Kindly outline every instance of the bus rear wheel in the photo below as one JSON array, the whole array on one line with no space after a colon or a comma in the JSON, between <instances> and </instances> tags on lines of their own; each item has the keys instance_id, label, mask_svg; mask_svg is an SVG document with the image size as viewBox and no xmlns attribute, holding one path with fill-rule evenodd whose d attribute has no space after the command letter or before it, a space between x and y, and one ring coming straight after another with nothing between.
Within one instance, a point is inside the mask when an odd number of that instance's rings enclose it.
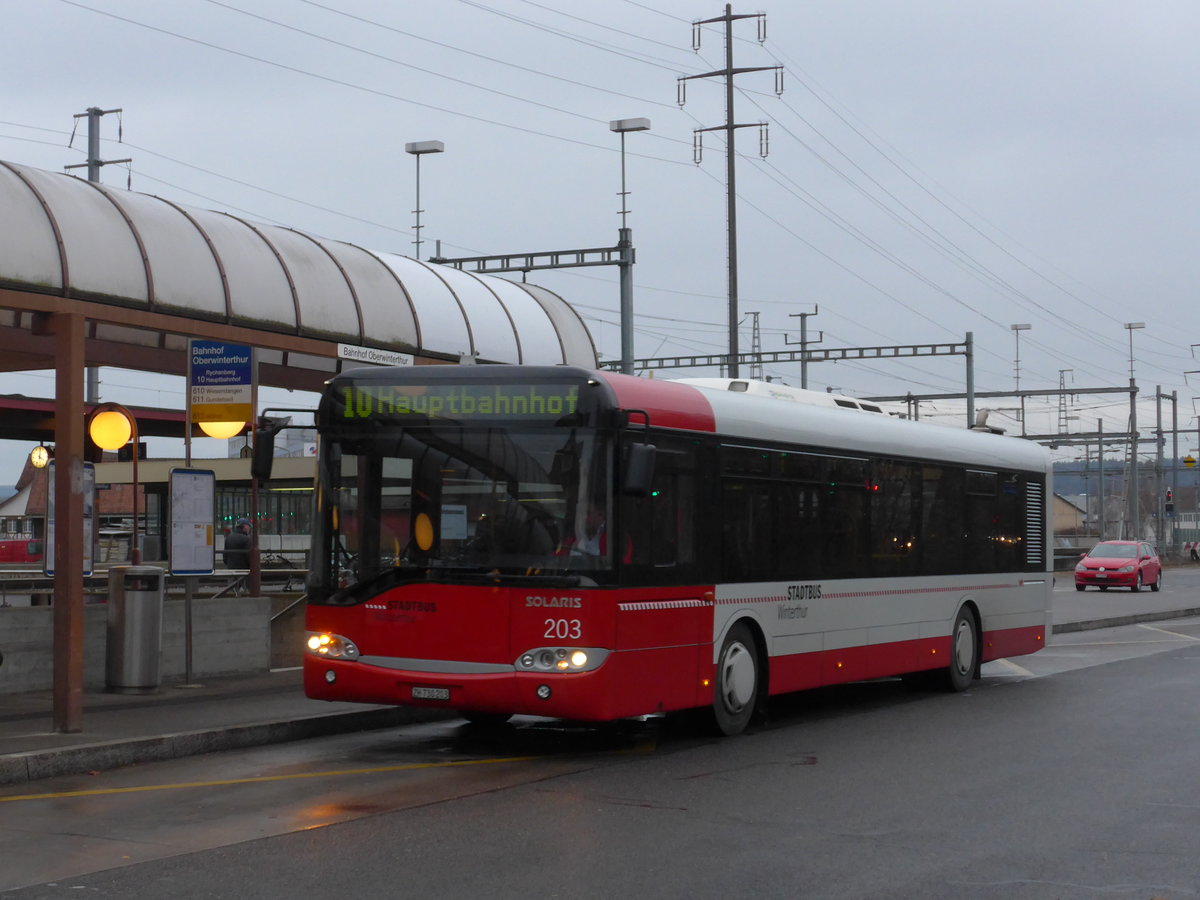
<instances>
[{"instance_id":1,"label":"bus rear wheel","mask_svg":"<svg viewBox=\"0 0 1200 900\"><path fill-rule=\"evenodd\" d=\"M713 712L716 727L724 735L731 736L743 732L753 715L757 705L760 687L760 666L757 647L750 629L744 622L739 622L730 629L723 643L718 657Z\"/></svg>"},{"instance_id":2,"label":"bus rear wheel","mask_svg":"<svg viewBox=\"0 0 1200 900\"><path fill-rule=\"evenodd\" d=\"M975 618L966 607L959 610L951 635L951 660L945 674L945 683L948 690L955 692L960 692L967 689L974 679L978 668L978 636Z\"/></svg>"}]
</instances>

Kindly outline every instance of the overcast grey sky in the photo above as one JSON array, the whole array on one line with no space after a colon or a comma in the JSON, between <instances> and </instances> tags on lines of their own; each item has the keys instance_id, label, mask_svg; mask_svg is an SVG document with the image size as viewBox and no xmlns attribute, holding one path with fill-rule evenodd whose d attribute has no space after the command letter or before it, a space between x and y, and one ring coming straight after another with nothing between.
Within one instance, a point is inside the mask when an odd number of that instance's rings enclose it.
<instances>
[{"instance_id":1,"label":"overcast grey sky","mask_svg":"<svg viewBox=\"0 0 1200 900\"><path fill-rule=\"evenodd\" d=\"M763 350L794 349L802 311L827 348L958 341L975 334L977 390L1013 388L1016 323L1029 323L1019 340L1023 389L1075 386L1122 385L1129 379L1129 321L1147 323L1133 334L1142 426L1154 425L1154 385L1180 392L1180 426L1194 426L1195 329L1196 238L1200 4L1188 0L997 0L781 0L766 7L766 42L759 45L754 19L735 23L735 66L785 66L782 96L770 71L737 76L736 121L769 123L769 156L761 160L757 127L737 134L742 348L751 348L750 312L759 311ZM295 228L373 248L412 254L414 166L404 142L441 139L447 150L422 164L423 236L448 256L609 246L617 242L620 160L611 118L648 117L653 131L627 136L628 186L635 247L636 356L722 353L727 345L724 144L706 133L701 165L693 164L693 129L724 123L721 80L691 80L682 110L677 104L677 78L723 67L723 33L708 26L694 52L692 21L723 14L716 0L393 0L0 0L7 48L1 57L0 158L56 171L86 157L82 127L69 148L74 115L91 106L124 111L103 120L104 158L133 157L132 167L106 166L103 182ZM962 357L811 365L809 386L862 395L963 390ZM616 270L597 268L530 274L581 310L605 360L620 356ZM182 406L182 381L105 371L103 399L138 404ZM1084 395L1070 403L1071 429L1124 431L1127 406ZM53 394L52 372L37 376L0 375L0 393ZM1029 431L1057 430L1059 403L1030 400ZM0 484L12 482L26 446L0 441ZM799 385L799 364L768 366L765 373ZM765 11L735 2L735 14Z\"/></svg>"}]
</instances>

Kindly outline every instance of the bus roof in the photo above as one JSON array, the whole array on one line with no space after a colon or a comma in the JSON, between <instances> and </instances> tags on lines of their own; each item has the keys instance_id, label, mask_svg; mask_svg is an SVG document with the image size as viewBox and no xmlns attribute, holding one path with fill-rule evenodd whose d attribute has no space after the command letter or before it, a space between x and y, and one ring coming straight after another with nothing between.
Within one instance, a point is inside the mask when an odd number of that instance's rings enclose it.
<instances>
[{"instance_id":1,"label":"bus roof","mask_svg":"<svg viewBox=\"0 0 1200 900\"><path fill-rule=\"evenodd\" d=\"M845 453L932 460L984 467L1046 472L1050 469L1050 452L1033 441L986 432L899 418L870 411L848 412L837 396L767 384L764 389L750 386L763 383L746 380L747 389L730 388L743 379L656 379L589 370L569 366L441 365L394 369L385 367L347 371L327 381L327 391L345 383L417 384L428 382L466 381L523 383L581 381L609 389L612 402L620 409L646 412L652 427L715 434L737 441L799 444Z\"/></svg>"},{"instance_id":2,"label":"bus roof","mask_svg":"<svg viewBox=\"0 0 1200 900\"><path fill-rule=\"evenodd\" d=\"M878 403L831 392L809 390L778 383L748 379L697 377L691 378L671 379L678 383L759 396L811 405L860 411L878 414L895 414Z\"/></svg>"},{"instance_id":3,"label":"bus roof","mask_svg":"<svg viewBox=\"0 0 1200 900\"><path fill-rule=\"evenodd\" d=\"M849 414L839 403L807 403L808 396L821 394L804 390L783 399L764 391L728 389L731 379L695 379L665 381L604 373L603 377L613 389L622 407L644 409L649 413L652 426L711 430L733 439L800 444L852 453L935 460L996 468L1048 471L1050 467L1049 451L1031 440L876 414ZM698 424L705 418L691 401L684 404L691 410L689 426L672 425L681 400L680 391L694 391L709 409L711 427Z\"/></svg>"}]
</instances>

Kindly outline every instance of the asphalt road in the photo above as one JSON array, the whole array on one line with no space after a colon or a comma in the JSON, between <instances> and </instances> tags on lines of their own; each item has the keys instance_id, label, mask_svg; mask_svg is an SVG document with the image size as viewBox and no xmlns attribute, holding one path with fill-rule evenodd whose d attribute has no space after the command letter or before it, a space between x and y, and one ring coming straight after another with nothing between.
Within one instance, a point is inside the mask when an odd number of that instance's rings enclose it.
<instances>
[{"instance_id":1,"label":"asphalt road","mask_svg":"<svg viewBox=\"0 0 1200 900\"><path fill-rule=\"evenodd\" d=\"M1145 588L1135 594L1127 589L1112 589L1103 592L1090 588L1082 592L1074 590L1073 572L1058 572L1055 578L1056 584L1052 602L1053 620L1055 624L1091 619L1101 619L1156 611L1200 608L1200 564L1191 565L1185 564L1166 568L1163 574L1162 588L1158 593Z\"/></svg>"},{"instance_id":2,"label":"asphalt road","mask_svg":"<svg viewBox=\"0 0 1200 900\"><path fill-rule=\"evenodd\" d=\"M611 898L622 894L653 897L976 898L1187 898L1200 896L1200 860L1195 852L1200 813L1200 618L1060 635L1040 654L988 665L978 685L959 695L911 692L897 682L873 682L802 694L772 704L769 720L738 739L712 739L685 721L593 730L529 719L495 732L478 732L458 720L140 766L89 777L57 779L0 790L0 888L15 898L70 897L152 898L415 897Z\"/></svg>"}]
</instances>

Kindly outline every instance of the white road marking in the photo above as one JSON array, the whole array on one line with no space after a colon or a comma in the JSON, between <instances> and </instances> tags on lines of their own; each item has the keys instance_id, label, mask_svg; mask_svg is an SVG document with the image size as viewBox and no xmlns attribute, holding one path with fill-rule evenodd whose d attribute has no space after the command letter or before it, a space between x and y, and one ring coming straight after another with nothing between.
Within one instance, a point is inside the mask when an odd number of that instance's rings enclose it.
<instances>
[{"instance_id":1,"label":"white road marking","mask_svg":"<svg viewBox=\"0 0 1200 900\"><path fill-rule=\"evenodd\" d=\"M1195 641L1200 640L1198 637L1183 634L1155 626L1142 623L1138 627L1148 630L1154 631L1186 640L1191 641Z\"/></svg>"}]
</instances>

